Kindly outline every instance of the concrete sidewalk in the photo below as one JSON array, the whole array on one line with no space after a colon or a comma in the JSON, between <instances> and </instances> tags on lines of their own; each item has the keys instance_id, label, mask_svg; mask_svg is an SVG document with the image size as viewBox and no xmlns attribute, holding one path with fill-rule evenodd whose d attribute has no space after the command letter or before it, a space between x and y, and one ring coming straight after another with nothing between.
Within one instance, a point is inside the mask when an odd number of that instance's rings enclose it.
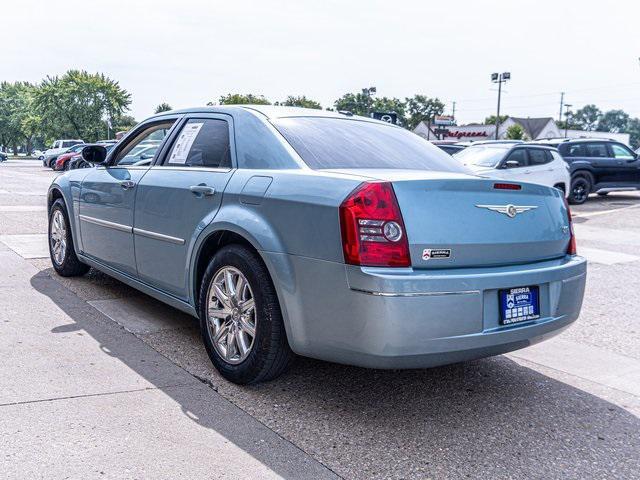
<instances>
[{"instance_id":1,"label":"concrete sidewalk","mask_svg":"<svg viewBox=\"0 0 640 480\"><path fill-rule=\"evenodd\" d=\"M335 478L334 474L308 455L223 398L210 387L167 359L12 251L0 243L0 261L4 279L0 286L0 430L0 470L2 478Z\"/></svg>"}]
</instances>

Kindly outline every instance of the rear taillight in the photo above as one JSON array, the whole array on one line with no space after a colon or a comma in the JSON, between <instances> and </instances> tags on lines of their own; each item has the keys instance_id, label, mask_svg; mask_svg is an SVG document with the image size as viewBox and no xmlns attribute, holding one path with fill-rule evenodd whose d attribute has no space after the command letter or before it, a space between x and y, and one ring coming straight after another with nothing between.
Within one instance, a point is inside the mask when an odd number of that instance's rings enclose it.
<instances>
[{"instance_id":1,"label":"rear taillight","mask_svg":"<svg viewBox=\"0 0 640 480\"><path fill-rule=\"evenodd\" d=\"M400 210L392 185L386 182L368 182L362 184L348 196L340 206L340 217L343 247L345 262L349 264L366 266L407 267L411 265L408 242L405 228Z\"/></svg>"},{"instance_id":2,"label":"rear taillight","mask_svg":"<svg viewBox=\"0 0 640 480\"><path fill-rule=\"evenodd\" d=\"M569 205L566 197L564 200L568 217L568 221L570 234L570 240L567 249L567 255L576 255L577 251L576 240L572 221L572 217Z\"/></svg>"}]
</instances>

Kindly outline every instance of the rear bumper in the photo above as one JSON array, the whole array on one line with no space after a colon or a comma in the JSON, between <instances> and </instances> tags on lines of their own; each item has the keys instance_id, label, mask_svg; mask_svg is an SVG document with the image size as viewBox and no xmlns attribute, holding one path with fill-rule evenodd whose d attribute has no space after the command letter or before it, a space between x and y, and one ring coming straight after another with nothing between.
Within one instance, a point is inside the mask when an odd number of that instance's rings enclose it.
<instances>
[{"instance_id":1,"label":"rear bumper","mask_svg":"<svg viewBox=\"0 0 640 480\"><path fill-rule=\"evenodd\" d=\"M531 345L557 334L577 319L581 308L586 278L586 261L579 256L525 265L476 269L425 270L364 268L300 257L265 253L282 304L289 341L293 350L298 354L335 362L375 368L423 368L503 353ZM516 325L504 326L499 325L498 289L539 284L541 319Z\"/></svg>"}]
</instances>

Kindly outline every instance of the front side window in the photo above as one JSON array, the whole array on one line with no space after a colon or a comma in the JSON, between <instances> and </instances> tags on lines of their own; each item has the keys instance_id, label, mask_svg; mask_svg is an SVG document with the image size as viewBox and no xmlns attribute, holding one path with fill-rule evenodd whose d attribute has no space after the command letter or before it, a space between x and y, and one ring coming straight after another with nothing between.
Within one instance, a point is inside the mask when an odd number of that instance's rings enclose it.
<instances>
[{"instance_id":1,"label":"front side window","mask_svg":"<svg viewBox=\"0 0 640 480\"><path fill-rule=\"evenodd\" d=\"M608 155L606 145L603 143L589 143L585 145L586 157L607 157Z\"/></svg>"},{"instance_id":2,"label":"front side window","mask_svg":"<svg viewBox=\"0 0 640 480\"><path fill-rule=\"evenodd\" d=\"M464 164L472 167L493 168L497 167L500 162L508 151L510 147L503 145L479 145L475 146L471 146L455 154L454 157Z\"/></svg>"},{"instance_id":3,"label":"front side window","mask_svg":"<svg viewBox=\"0 0 640 480\"><path fill-rule=\"evenodd\" d=\"M525 149L519 148L510 153L505 160L504 167L507 168L516 168L523 167L527 165L527 153Z\"/></svg>"},{"instance_id":4,"label":"front side window","mask_svg":"<svg viewBox=\"0 0 640 480\"><path fill-rule=\"evenodd\" d=\"M620 159L631 160L635 158L631 151L621 145L615 144L611 144L611 146L613 153L614 157Z\"/></svg>"},{"instance_id":5,"label":"front side window","mask_svg":"<svg viewBox=\"0 0 640 480\"><path fill-rule=\"evenodd\" d=\"M550 155L547 155L548 151L540 149L529 149L528 153L529 155L529 160L530 166L543 165L547 163L550 159Z\"/></svg>"},{"instance_id":6,"label":"front side window","mask_svg":"<svg viewBox=\"0 0 640 480\"><path fill-rule=\"evenodd\" d=\"M153 159L161 144L175 120L171 120L152 125L140 132L119 151L115 160L115 164L121 166L134 165L140 162L147 165Z\"/></svg>"},{"instance_id":7,"label":"front side window","mask_svg":"<svg viewBox=\"0 0 640 480\"><path fill-rule=\"evenodd\" d=\"M412 169L469 173L460 163L452 160L450 156L426 140L407 130L389 125L350 119L314 117L277 118L271 122L311 169L367 168L384 169Z\"/></svg>"},{"instance_id":8,"label":"front side window","mask_svg":"<svg viewBox=\"0 0 640 480\"><path fill-rule=\"evenodd\" d=\"M226 121L215 119L190 119L178 134L164 165L173 166L187 166L217 168L231 168L231 161L229 135L229 126Z\"/></svg>"}]
</instances>

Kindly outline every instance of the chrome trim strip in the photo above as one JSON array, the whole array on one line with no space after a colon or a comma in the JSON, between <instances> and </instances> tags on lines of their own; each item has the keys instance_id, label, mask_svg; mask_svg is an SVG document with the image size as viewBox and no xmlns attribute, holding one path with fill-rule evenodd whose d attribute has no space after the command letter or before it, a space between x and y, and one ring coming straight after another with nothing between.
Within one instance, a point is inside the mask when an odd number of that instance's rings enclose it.
<instances>
[{"instance_id":1,"label":"chrome trim strip","mask_svg":"<svg viewBox=\"0 0 640 480\"><path fill-rule=\"evenodd\" d=\"M84 215L79 215L80 220L90 223L128 233L132 233L132 227L125 225L100 219Z\"/></svg>"},{"instance_id":2,"label":"chrome trim strip","mask_svg":"<svg viewBox=\"0 0 640 480\"><path fill-rule=\"evenodd\" d=\"M155 232L145 230L137 228L133 228L133 234L140 235L146 237L180 245L183 245L185 242L185 240L180 238L167 235Z\"/></svg>"},{"instance_id":3,"label":"chrome trim strip","mask_svg":"<svg viewBox=\"0 0 640 480\"><path fill-rule=\"evenodd\" d=\"M449 292L408 292L404 293L400 292L396 293L390 292L379 292L350 287L351 290L361 293L375 296L388 297L410 297L433 296L463 295L480 294L480 290L455 291L455 292L447 291Z\"/></svg>"}]
</instances>

